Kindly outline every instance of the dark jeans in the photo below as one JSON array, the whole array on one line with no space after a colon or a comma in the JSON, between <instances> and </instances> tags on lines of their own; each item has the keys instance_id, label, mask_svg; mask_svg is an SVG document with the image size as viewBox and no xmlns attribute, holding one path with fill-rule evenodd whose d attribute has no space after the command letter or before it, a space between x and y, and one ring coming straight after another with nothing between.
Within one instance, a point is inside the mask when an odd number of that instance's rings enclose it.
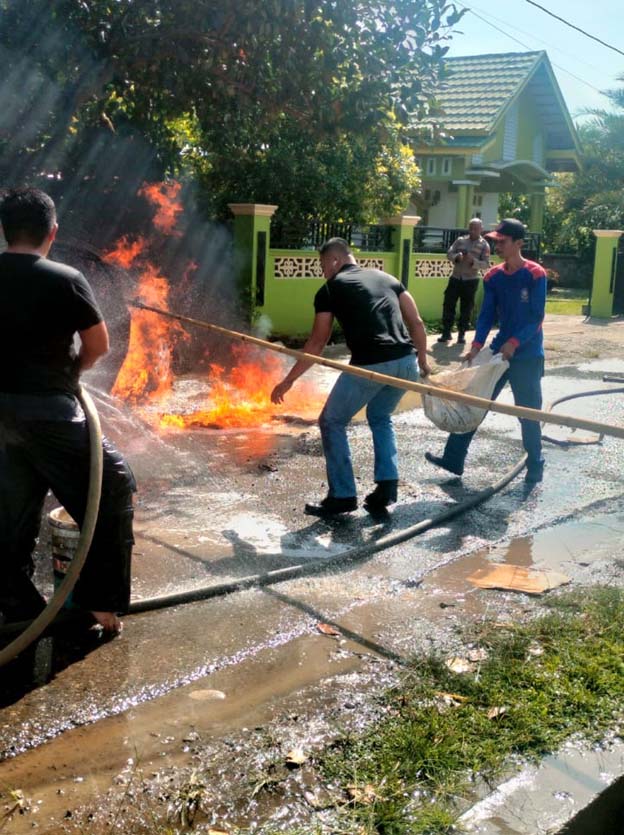
<instances>
[{"instance_id":1,"label":"dark jeans","mask_svg":"<svg viewBox=\"0 0 624 835\"><path fill-rule=\"evenodd\" d=\"M442 315L443 323L443 334L450 334L453 328L456 307L459 299L460 305L460 311L458 321L458 329L462 334L469 328L470 320L474 307L476 294L478 287L479 279L462 280L457 278L451 277L445 290Z\"/></svg>"},{"instance_id":2,"label":"dark jeans","mask_svg":"<svg viewBox=\"0 0 624 835\"><path fill-rule=\"evenodd\" d=\"M537 409L542 409L541 379L544 371L544 357L511 359L509 368L495 386L492 399L496 399L508 381L510 384L516 405ZM523 446L528 455L527 468L529 469L543 466L541 450L541 426L539 422L524 419L520 419ZM468 433L450 434L445 447L444 458L458 467L462 467L475 431Z\"/></svg>"},{"instance_id":3,"label":"dark jeans","mask_svg":"<svg viewBox=\"0 0 624 835\"><path fill-rule=\"evenodd\" d=\"M14 421L3 416L0 422L0 558L4 581L0 586L0 609L7 620L29 619L38 616L45 602L31 581L33 570L33 553L38 534L45 497L49 488L80 526L85 515L89 470L89 442L86 421ZM132 523L133 519L132 494L136 489L134 477L128 465L114 446L103 439L104 455L102 493L97 523L91 547L73 594L74 604L88 610L126 612L129 604L131 556L133 542Z\"/></svg>"}]
</instances>

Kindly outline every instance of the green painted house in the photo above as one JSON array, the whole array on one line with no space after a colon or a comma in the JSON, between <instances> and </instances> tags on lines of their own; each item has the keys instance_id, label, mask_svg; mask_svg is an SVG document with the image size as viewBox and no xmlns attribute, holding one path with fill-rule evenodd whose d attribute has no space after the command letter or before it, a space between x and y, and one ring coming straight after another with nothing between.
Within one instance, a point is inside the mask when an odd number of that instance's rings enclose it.
<instances>
[{"instance_id":1,"label":"green painted house","mask_svg":"<svg viewBox=\"0 0 624 835\"><path fill-rule=\"evenodd\" d=\"M577 134L545 51L450 57L446 61L449 76L438 96L443 137L430 144L416 146L423 177L423 201L416 211L423 216L422 223L426 227L465 228L471 216L481 217L487 229L498 219L498 195L503 192L523 193L530 197L531 213L529 231L540 233L542 228L545 187L550 184L552 172L578 170L580 151Z\"/></svg>"},{"instance_id":2,"label":"green painted house","mask_svg":"<svg viewBox=\"0 0 624 835\"><path fill-rule=\"evenodd\" d=\"M402 215L380 221L380 226L353 228L351 224L317 223L321 237L312 239L303 249L293 249L280 237L270 220L278 206L241 203L229 205L235 217L235 242L241 268L241 282L250 304L251 318L264 317L263 326L275 335L298 336L308 334L312 322L314 294L324 281L315 249L322 238L338 235L349 239L361 264L386 270L399 278L412 293L424 318L434 321L440 317L444 291L451 268L446 255L447 248L473 215L481 217L487 229L497 222L499 193L512 192L530 195L531 209L530 230L535 240L541 231L545 188L551 183L552 172L579 170L579 146L575 131L545 51L447 58L449 77L439 95L444 136L434 143L417 146L423 177L423 205L409 207Z\"/></svg>"}]
</instances>

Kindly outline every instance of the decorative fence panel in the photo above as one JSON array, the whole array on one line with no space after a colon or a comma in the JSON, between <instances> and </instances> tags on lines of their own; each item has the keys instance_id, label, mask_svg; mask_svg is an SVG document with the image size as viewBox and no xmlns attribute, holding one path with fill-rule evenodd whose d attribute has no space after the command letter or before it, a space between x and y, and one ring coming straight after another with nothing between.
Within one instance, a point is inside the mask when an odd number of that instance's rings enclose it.
<instances>
[{"instance_id":1,"label":"decorative fence panel","mask_svg":"<svg viewBox=\"0 0 624 835\"><path fill-rule=\"evenodd\" d=\"M294 235L270 220L277 207L270 204L229 204L235 217L234 240L238 255L240 287L249 300L249 313L252 320L264 315L269 321L269 330L274 336L291 337L304 337L308 335L314 318L313 299L324 281L316 248L324 240L332 236L342 237L350 242L357 260L362 266L381 269L397 277L414 297L423 318L431 322L440 321L443 298L451 268L445 251L419 252L418 240L422 244L421 230L414 226L419 218L406 216L389 219L384 225L357 226L350 224L331 224L318 221L301 224ZM444 244L462 230L434 230L444 233L437 245ZM276 246L276 241L284 242L289 235L300 244L295 250L292 245Z\"/></svg>"},{"instance_id":2,"label":"decorative fence panel","mask_svg":"<svg viewBox=\"0 0 624 835\"><path fill-rule=\"evenodd\" d=\"M268 257L264 305L256 311L269 317L273 333L280 336L301 337L307 335L310 331L314 315L313 301L316 293L325 281L320 266L318 255L311 255L309 251L304 251L270 249ZM372 253L357 257L358 263L364 266L392 272L393 253Z\"/></svg>"}]
</instances>

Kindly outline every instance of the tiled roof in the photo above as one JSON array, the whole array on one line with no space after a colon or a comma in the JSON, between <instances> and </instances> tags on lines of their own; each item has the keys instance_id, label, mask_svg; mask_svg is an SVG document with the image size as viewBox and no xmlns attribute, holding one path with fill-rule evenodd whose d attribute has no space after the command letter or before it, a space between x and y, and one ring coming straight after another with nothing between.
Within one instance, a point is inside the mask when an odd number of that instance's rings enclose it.
<instances>
[{"instance_id":1,"label":"tiled roof","mask_svg":"<svg viewBox=\"0 0 624 835\"><path fill-rule=\"evenodd\" d=\"M446 131L462 131L488 132L493 126L502 109L508 104L520 87L524 84L536 65L546 54L542 51L519 53L508 53L445 58L445 64L449 74L438 93L438 101L443 111L440 119Z\"/></svg>"}]
</instances>

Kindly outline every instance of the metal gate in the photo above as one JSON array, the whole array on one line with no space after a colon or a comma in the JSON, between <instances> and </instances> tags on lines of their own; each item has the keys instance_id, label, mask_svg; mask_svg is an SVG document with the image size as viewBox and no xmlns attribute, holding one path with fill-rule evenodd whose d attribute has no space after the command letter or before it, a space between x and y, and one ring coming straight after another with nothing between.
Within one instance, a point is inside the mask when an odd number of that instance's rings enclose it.
<instances>
[{"instance_id":1,"label":"metal gate","mask_svg":"<svg viewBox=\"0 0 624 835\"><path fill-rule=\"evenodd\" d=\"M617 249L613 250L613 257L611 279L611 289L613 293L613 307L612 311L614 315L619 315L624 314L624 235L619 240Z\"/></svg>"}]
</instances>

